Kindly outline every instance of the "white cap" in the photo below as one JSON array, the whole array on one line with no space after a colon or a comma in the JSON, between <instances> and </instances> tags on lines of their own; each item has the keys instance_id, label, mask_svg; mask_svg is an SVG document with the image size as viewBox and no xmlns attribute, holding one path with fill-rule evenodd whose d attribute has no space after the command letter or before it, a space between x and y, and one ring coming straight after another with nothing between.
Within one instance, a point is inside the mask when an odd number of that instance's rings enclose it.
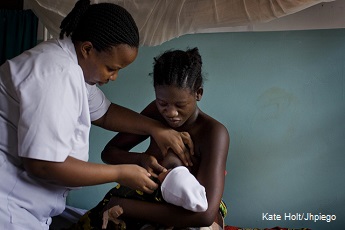
<instances>
[{"instance_id":1,"label":"white cap","mask_svg":"<svg viewBox=\"0 0 345 230\"><path fill-rule=\"evenodd\" d=\"M189 171L186 167L180 166L171 170L165 178L161 186L162 195L165 201L172 204L183 207L186 209L196 212L203 212L207 210L208 206L205 189Z\"/></svg>"}]
</instances>

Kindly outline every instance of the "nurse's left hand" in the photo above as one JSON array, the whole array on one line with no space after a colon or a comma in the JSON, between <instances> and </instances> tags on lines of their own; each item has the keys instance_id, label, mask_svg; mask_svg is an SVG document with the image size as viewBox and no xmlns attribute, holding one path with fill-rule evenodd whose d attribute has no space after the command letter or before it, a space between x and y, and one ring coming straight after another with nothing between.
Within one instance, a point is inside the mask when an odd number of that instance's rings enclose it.
<instances>
[{"instance_id":1,"label":"nurse's left hand","mask_svg":"<svg viewBox=\"0 0 345 230\"><path fill-rule=\"evenodd\" d=\"M191 158L192 155L194 155L194 147L193 142L188 132L178 132L172 129L168 128L164 129L161 129L152 136L155 140L163 155L164 157L168 152L170 148L181 160L186 166L192 166L193 164Z\"/></svg>"}]
</instances>

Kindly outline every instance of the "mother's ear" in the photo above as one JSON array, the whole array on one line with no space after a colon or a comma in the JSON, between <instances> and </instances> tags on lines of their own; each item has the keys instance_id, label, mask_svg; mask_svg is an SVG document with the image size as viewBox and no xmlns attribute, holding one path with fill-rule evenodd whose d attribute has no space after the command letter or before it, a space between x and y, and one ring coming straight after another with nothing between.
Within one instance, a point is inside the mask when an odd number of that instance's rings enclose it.
<instances>
[{"instance_id":1,"label":"mother's ear","mask_svg":"<svg viewBox=\"0 0 345 230\"><path fill-rule=\"evenodd\" d=\"M195 93L196 97L197 102L198 101L200 101L202 97L203 93L203 89L201 86L200 89L199 87Z\"/></svg>"}]
</instances>

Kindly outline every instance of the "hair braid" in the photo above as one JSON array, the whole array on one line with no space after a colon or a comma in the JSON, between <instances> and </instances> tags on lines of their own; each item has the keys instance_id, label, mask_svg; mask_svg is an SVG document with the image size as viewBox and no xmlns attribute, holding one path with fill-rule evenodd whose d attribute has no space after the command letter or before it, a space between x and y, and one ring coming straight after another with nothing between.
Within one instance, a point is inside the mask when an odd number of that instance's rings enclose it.
<instances>
[{"instance_id":1,"label":"hair braid","mask_svg":"<svg viewBox=\"0 0 345 230\"><path fill-rule=\"evenodd\" d=\"M188 74L191 76L188 78L189 84L187 85L193 85L193 87L192 88L196 90L197 89L203 85L203 81L201 69L202 65L202 61L201 56L199 53L199 52L198 48L194 48L186 51L188 56L190 60L190 65L191 65L188 71Z\"/></svg>"},{"instance_id":2,"label":"hair braid","mask_svg":"<svg viewBox=\"0 0 345 230\"><path fill-rule=\"evenodd\" d=\"M100 51L106 50L107 48L121 44L126 44L132 47L139 47L139 34L138 29L134 20L127 10L118 5L110 3L91 4L86 7L86 2L90 3L89 0L80 0L71 12L63 21L61 25L62 30L60 34L60 39L66 33L67 36L71 35L72 41L90 41L97 50Z\"/></svg>"},{"instance_id":3,"label":"hair braid","mask_svg":"<svg viewBox=\"0 0 345 230\"><path fill-rule=\"evenodd\" d=\"M165 52L161 55L155 58L154 59L154 70L153 74L154 86L163 85L171 85L176 86L182 88L188 88L194 91L202 87L203 83L203 79L201 70L202 64L201 57L199 53L198 48L193 48L186 51L178 50L170 50Z\"/></svg>"},{"instance_id":4,"label":"hair braid","mask_svg":"<svg viewBox=\"0 0 345 230\"><path fill-rule=\"evenodd\" d=\"M63 39L64 35L68 36L74 31L77 26L79 21L82 16L86 11L90 5L90 0L79 0L81 1L77 1L74 7L70 13L62 20L60 27L61 30L60 35L60 39Z\"/></svg>"}]
</instances>

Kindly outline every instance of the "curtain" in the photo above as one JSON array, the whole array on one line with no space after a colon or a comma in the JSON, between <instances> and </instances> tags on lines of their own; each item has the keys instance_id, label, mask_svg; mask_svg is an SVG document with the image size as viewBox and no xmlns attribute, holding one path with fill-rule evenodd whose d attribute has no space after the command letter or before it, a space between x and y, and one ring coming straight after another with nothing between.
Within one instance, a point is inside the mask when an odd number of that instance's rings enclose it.
<instances>
[{"instance_id":1,"label":"curtain","mask_svg":"<svg viewBox=\"0 0 345 230\"><path fill-rule=\"evenodd\" d=\"M257 24L269 22L306 9L312 6L325 2L331 2L335 0L91 0L91 3L108 2L119 4L128 10L132 15L138 26L140 35L140 44L144 46L154 46L185 34L203 33L208 31L215 32L223 32L242 27L248 27L250 31ZM27 9L32 9L39 18L42 23L53 37L58 37L60 30L59 26L63 18L68 14L75 4L77 0L24 0L24 4Z\"/></svg>"},{"instance_id":2,"label":"curtain","mask_svg":"<svg viewBox=\"0 0 345 230\"><path fill-rule=\"evenodd\" d=\"M38 19L36 15L30 10L12 10L0 9L0 65L4 63L8 59L10 59L18 55L24 51L31 48L37 44L37 37Z\"/></svg>"}]
</instances>

